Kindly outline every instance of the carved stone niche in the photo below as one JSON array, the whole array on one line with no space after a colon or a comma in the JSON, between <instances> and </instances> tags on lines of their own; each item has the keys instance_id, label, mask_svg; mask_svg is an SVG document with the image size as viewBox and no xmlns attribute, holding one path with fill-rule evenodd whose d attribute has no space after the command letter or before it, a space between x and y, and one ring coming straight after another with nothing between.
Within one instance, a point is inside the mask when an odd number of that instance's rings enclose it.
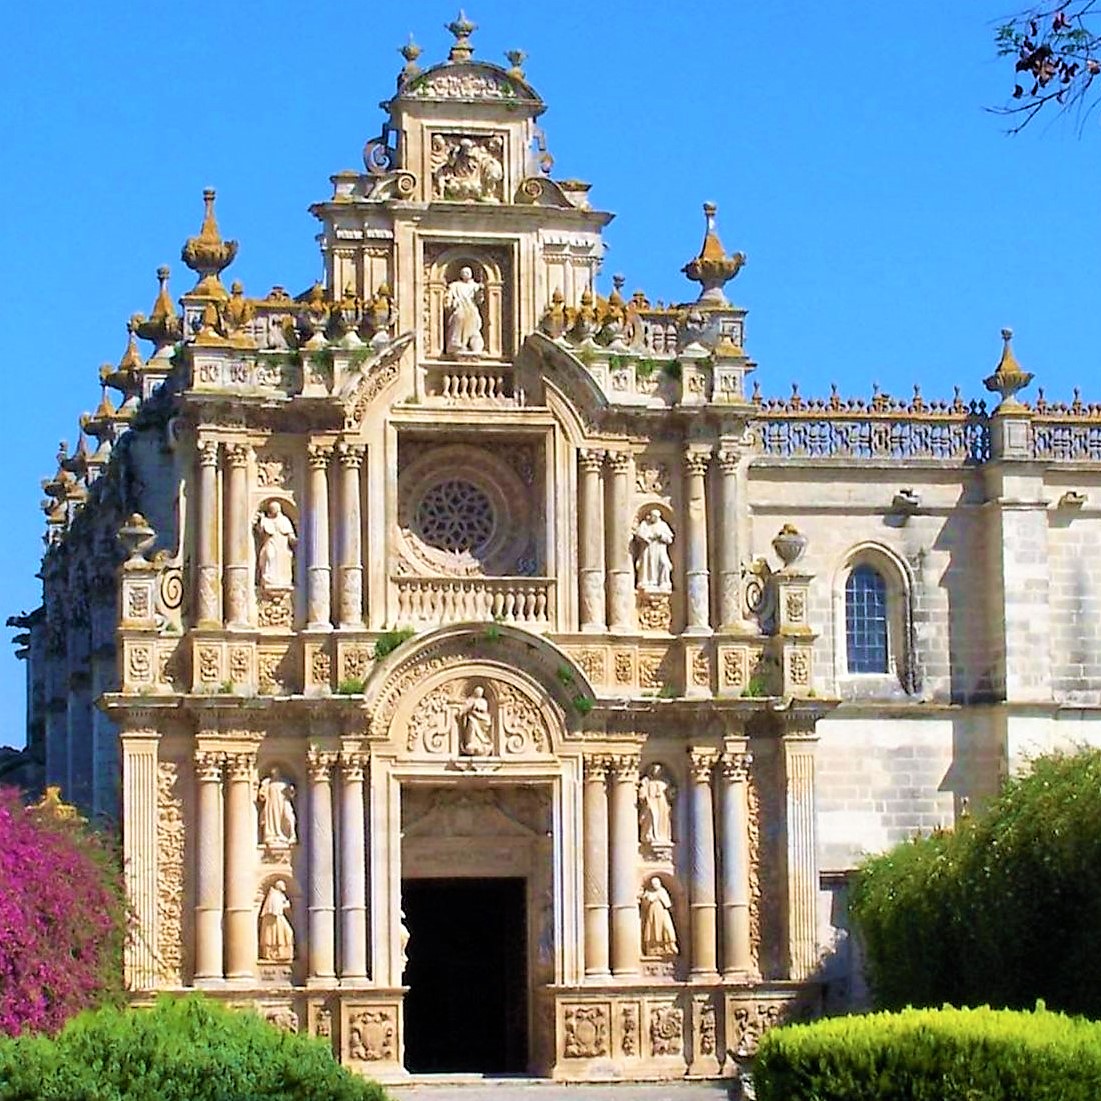
<instances>
[{"instance_id":1,"label":"carved stone niche","mask_svg":"<svg viewBox=\"0 0 1101 1101\"><path fill-rule=\"evenodd\" d=\"M428 242L425 246L425 298L422 321L425 348L429 359L465 359L510 360L514 354L513 325L512 259L510 250L497 245L483 244L454 245ZM448 337L448 323L457 302L465 302L469 298L480 314L480 342L472 339L473 331L469 325L453 328L450 343ZM448 294L452 284L467 284L455 288ZM464 269L469 269L469 279L464 278ZM474 283L481 289L475 292Z\"/></svg>"}]
</instances>

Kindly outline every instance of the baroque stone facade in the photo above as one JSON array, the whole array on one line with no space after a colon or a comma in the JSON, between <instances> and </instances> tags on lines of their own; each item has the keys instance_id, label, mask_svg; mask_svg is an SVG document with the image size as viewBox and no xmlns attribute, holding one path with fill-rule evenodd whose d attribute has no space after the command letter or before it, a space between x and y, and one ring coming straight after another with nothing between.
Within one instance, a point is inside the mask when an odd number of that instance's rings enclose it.
<instances>
[{"instance_id":1,"label":"baroque stone facade","mask_svg":"<svg viewBox=\"0 0 1101 1101\"><path fill-rule=\"evenodd\" d=\"M1028 383L1009 346L987 383L999 404L914 400L768 399L746 384L745 313L723 294L745 260L720 244L709 204L702 248L683 270L700 292L677 306L595 289L608 215L590 207L587 183L553 179L537 119L545 108L511 54L509 70L472 58L471 24L458 19L449 60L422 72L412 43L380 136L365 147L365 171L337 173L332 197L315 205L327 278L294 297L278 285L257 298L220 279L238 247L221 236L209 191L201 228L182 251L198 282L174 304L163 268L152 314L133 316L122 362L104 372L105 396L47 483L43 608L17 619L28 667L32 741L44 747L47 779L89 812L120 816L137 934L127 950L128 983L138 998L160 989L200 988L327 1039L348 1065L384 1079L423 1069L521 1070L569 1079L734 1074L768 1027L849 995L843 876L861 852L951 821L1030 751L1090 738L1101 697L1097 571L1089 564L1101 499L1101 419L1095 406L1024 405L1013 396Z\"/></svg>"}]
</instances>

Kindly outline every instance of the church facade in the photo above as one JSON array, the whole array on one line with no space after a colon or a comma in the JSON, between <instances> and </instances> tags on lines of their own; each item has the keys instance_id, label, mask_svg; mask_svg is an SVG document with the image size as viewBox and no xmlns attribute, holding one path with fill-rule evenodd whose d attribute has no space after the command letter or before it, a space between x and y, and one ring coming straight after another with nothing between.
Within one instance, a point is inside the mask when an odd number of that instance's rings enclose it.
<instances>
[{"instance_id":1,"label":"church facade","mask_svg":"<svg viewBox=\"0 0 1101 1101\"><path fill-rule=\"evenodd\" d=\"M47 483L43 608L17 620L28 665L30 742L44 751L46 778L88 813L120 818L136 929L125 960L134 996L196 988L328 1040L341 1061L374 1078L452 1071L529 1073L569 1080L734 1075L767 1026L839 1006L855 995L844 918L845 875L864 853L954 820L1035 750L1094 739L1101 689L1098 576L1088 552L1101 504L1101 416L1096 407L1018 401L1031 377L1014 361L1009 336L988 385L992 402L819 398L763 398L745 350L745 313L725 293L745 259L722 246L709 204L700 251L683 268L697 289L680 305L596 290L608 215L591 207L586 182L554 179L537 120L545 108L512 53L508 69L474 58L471 23L457 19L448 61L422 70L412 43L380 136L364 148L365 171L335 174L331 197L314 205L327 277L296 297L278 285L261 298L221 279L238 249L217 227L213 191L182 259L198 281L175 305L163 269L152 314L133 316L123 361L103 371L104 397Z\"/></svg>"}]
</instances>

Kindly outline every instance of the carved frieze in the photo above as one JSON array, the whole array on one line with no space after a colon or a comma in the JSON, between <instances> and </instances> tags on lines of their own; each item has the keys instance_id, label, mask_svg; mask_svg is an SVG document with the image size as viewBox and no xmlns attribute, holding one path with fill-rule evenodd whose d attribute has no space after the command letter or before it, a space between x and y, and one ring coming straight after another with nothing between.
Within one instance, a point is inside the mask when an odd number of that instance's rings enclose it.
<instances>
[{"instance_id":1,"label":"carved frieze","mask_svg":"<svg viewBox=\"0 0 1101 1101\"><path fill-rule=\"evenodd\" d=\"M639 1051L639 1006L635 1003L627 1003L622 1006L621 1013L621 1049L624 1055L630 1057L636 1056Z\"/></svg>"},{"instance_id":2,"label":"carved frieze","mask_svg":"<svg viewBox=\"0 0 1101 1101\"><path fill-rule=\"evenodd\" d=\"M652 1056L677 1056L683 1052L683 1011L679 1006L670 1005L650 1005L650 1047Z\"/></svg>"},{"instance_id":3,"label":"carved frieze","mask_svg":"<svg viewBox=\"0 0 1101 1101\"><path fill-rule=\"evenodd\" d=\"M185 826L182 801L178 789L179 766L175 761L163 760L158 763L157 788L157 951L159 979L167 985L176 986L182 982L182 915L184 880Z\"/></svg>"}]
</instances>

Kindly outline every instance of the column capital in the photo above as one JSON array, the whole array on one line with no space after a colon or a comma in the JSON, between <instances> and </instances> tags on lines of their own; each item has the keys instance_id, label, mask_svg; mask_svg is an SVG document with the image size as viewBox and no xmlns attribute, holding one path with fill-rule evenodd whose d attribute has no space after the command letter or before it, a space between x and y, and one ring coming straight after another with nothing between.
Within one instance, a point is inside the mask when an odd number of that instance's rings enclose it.
<instances>
[{"instance_id":1,"label":"column capital","mask_svg":"<svg viewBox=\"0 0 1101 1101\"><path fill-rule=\"evenodd\" d=\"M332 457L332 447L327 445L316 443L310 443L307 448L307 458L309 465L312 470L325 470L329 464Z\"/></svg>"},{"instance_id":2,"label":"column capital","mask_svg":"<svg viewBox=\"0 0 1101 1101\"><path fill-rule=\"evenodd\" d=\"M746 752L725 753L721 758L721 771L723 779L732 783L743 782L747 780L750 766L753 760L752 754Z\"/></svg>"},{"instance_id":3,"label":"column capital","mask_svg":"<svg viewBox=\"0 0 1101 1101\"><path fill-rule=\"evenodd\" d=\"M343 778L347 781L356 782L363 782L368 764L368 759L366 755L358 752L341 752L339 756L339 762Z\"/></svg>"},{"instance_id":4,"label":"column capital","mask_svg":"<svg viewBox=\"0 0 1101 1101\"><path fill-rule=\"evenodd\" d=\"M230 468L235 468L242 469L247 466L252 450L251 445L247 443L235 442L226 444L225 451Z\"/></svg>"},{"instance_id":5,"label":"column capital","mask_svg":"<svg viewBox=\"0 0 1101 1101\"><path fill-rule=\"evenodd\" d=\"M199 457L201 466L212 468L217 467L219 448L219 444L217 440L211 439L200 439L198 446Z\"/></svg>"},{"instance_id":6,"label":"column capital","mask_svg":"<svg viewBox=\"0 0 1101 1101\"><path fill-rule=\"evenodd\" d=\"M316 783L323 783L329 781L333 770L337 765L339 756L336 752L319 750L311 745L307 753L307 770L310 781Z\"/></svg>"},{"instance_id":7,"label":"column capital","mask_svg":"<svg viewBox=\"0 0 1101 1101\"><path fill-rule=\"evenodd\" d=\"M578 453L580 465L583 471L590 473L599 473L604 462L607 452L602 449L580 449Z\"/></svg>"},{"instance_id":8,"label":"column capital","mask_svg":"<svg viewBox=\"0 0 1101 1101\"><path fill-rule=\"evenodd\" d=\"M638 755L623 755L611 755L605 759L616 783L628 783L637 784L640 773L640 759Z\"/></svg>"},{"instance_id":9,"label":"column capital","mask_svg":"<svg viewBox=\"0 0 1101 1101\"><path fill-rule=\"evenodd\" d=\"M629 471L632 456L630 452L625 450L609 450L606 454L607 462L613 474L625 474Z\"/></svg>"},{"instance_id":10,"label":"column capital","mask_svg":"<svg viewBox=\"0 0 1101 1101\"><path fill-rule=\"evenodd\" d=\"M584 777L586 782L599 783L603 784L606 780L608 775L610 762L608 757L601 755L585 755L584 760Z\"/></svg>"},{"instance_id":11,"label":"column capital","mask_svg":"<svg viewBox=\"0 0 1101 1101\"><path fill-rule=\"evenodd\" d=\"M363 445L350 443L346 441L341 441L336 446L336 451L340 462L345 469L359 469L363 463L365 449Z\"/></svg>"},{"instance_id":12,"label":"column capital","mask_svg":"<svg viewBox=\"0 0 1101 1101\"><path fill-rule=\"evenodd\" d=\"M716 454L717 461L723 474L727 476L732 476L736 474L742 457L742 450L733 444L725 443L720 448Z\"/></svg>"},{"instance_id":13,"label":"column capital","mask_svg":"<svg viewBox=\"0 0 1101 1101\"><path fill-rule=\"evenodd\" d=\"M202 783L221 782L227 756L219 751L196 750L194 757L196 779Z\"/></svg>"},{"instance_id":14,"label":"column capital","mask_svg":"<svg viewBox=\"0 0 1101 1101\"><path fill-rule=\"evenodd\" d=\"M694 477L704 477L712 458L712 448L708 445L687 445L684 455L685 470L688 475Z\"/></svg>"},{"instance_id":15,"label":"column capital","mask_svg":"<svg viewBox=\"0 0 1101 1101\"><path fill-rule=\"evenodd\" d=\"M227 777L231 782L252 781L256 758L255 751L227 753L225 756L226 772Z\"/></svg>"},{"instance_id":16,"label":"column capital","mask_svg":"<svg viewBox=\"0 0 1101 1101\"><path fill-rule=\"evenodd\" d=\"M691 747L688 751L690 766L690 772L693 782L697 784L706 784L710 782L714 768L719 760L719 754L717 750L709 748Z\"/></svg>"}]
</instances>

